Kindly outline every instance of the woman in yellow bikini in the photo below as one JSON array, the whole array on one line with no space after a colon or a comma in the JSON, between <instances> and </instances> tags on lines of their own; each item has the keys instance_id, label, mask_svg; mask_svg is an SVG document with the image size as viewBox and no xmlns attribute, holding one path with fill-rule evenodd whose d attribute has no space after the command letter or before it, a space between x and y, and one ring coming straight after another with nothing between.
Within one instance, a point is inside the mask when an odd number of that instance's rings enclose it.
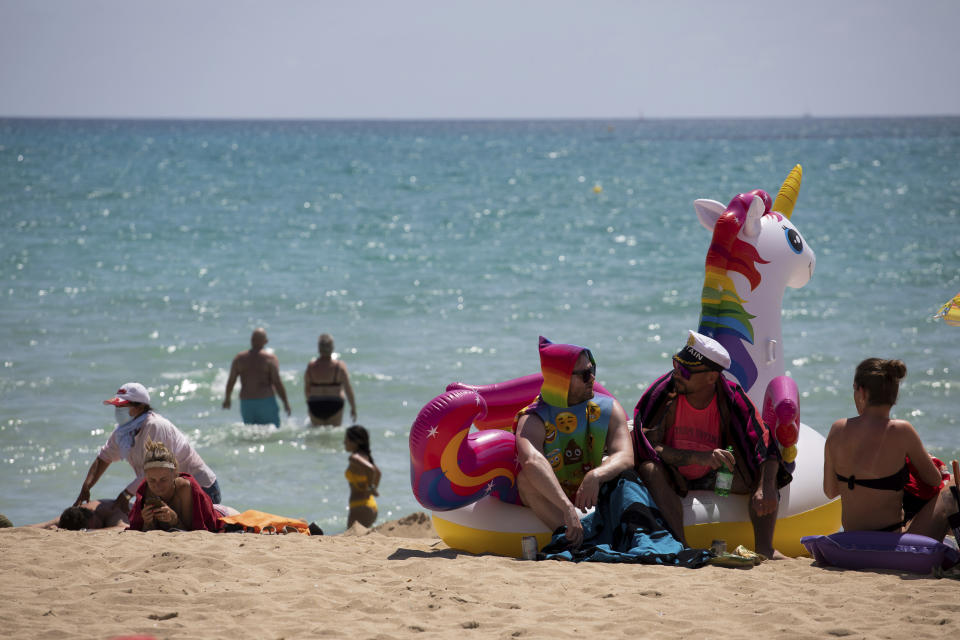
<instances>
[{"instance_id":1,"label":"woman in yellow bikini","mask_svg":"<svg viewBox=\"0 0 960 640\"><path fill-rule=\"evenodd\" d=\"M349 464L345 474L350 488L348 528L357 522L366 527L370 527L376 519L378 511L375 496L379 495L377 489L382 473L373 461L370 450L369 435L366 429L358 424L346 429L344 447L350 453Z\"/></svg>"}]
</instances>

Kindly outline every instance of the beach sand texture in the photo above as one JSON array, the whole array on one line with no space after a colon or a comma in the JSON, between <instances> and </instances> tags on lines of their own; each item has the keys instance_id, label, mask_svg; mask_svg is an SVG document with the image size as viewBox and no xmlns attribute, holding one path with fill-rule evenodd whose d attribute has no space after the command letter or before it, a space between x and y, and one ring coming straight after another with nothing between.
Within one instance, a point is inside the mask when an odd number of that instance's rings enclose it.
<instances>
[{"instance_id":1,"label":"beach sand texture","mask_svg":"<svg viewBox=\"0 0 960 640\"><path fill-rule=\"evenodd\" d=\"M412 514L369 531L358 527L338 536L271 535L190 533L78 532L18 528L0 530L0 630L9 638L108 638L141 633L159 638L454 638L814 638L954 638L960 626L960 582L889 572L856 572L820 568L809 557L768 562L748 570L711 567L694 570L655 566L533 562L490 556L474 556L451 550L437 538L426 514Z\"/></svg>"}]
</instances>

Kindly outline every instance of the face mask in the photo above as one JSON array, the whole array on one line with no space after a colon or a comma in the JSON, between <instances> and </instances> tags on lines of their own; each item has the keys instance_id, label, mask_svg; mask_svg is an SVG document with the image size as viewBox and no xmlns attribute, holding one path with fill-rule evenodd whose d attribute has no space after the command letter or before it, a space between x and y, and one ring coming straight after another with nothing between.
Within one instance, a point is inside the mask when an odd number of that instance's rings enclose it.
<instances>
[{"instance_id":1,"label":"face mask","mask_svg":"<svg viewBox=\"0 0 960 640\"><path fill-rule=\"evenodd\" d=\"M117 406L115 409L115 420L118 425L122 425L130 421L131 417L129 413L129 407L121 407Z\"/></svg>"}]
</instances>

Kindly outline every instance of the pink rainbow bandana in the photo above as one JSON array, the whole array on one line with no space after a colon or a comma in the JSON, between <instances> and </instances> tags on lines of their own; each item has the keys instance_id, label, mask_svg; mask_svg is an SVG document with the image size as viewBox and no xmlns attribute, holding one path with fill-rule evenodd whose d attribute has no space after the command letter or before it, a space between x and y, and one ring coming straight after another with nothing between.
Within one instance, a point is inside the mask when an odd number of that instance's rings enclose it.
<instances>
[{"instance_id":1,"label":"pink rainbow bandana","mask_svg":"<svg viewBox=\"0 0 960 640\"><path fill-rule=\"evenodd\" d=\"M568 395L571 377L577 360L582 352L586 352L591 363L596 364L590 350L576 345L553 343L541 335L539 341L539 350L543 380L541 391L541 397L547 403L559 408L568 408Z\"/></svg>"}]
</instances>

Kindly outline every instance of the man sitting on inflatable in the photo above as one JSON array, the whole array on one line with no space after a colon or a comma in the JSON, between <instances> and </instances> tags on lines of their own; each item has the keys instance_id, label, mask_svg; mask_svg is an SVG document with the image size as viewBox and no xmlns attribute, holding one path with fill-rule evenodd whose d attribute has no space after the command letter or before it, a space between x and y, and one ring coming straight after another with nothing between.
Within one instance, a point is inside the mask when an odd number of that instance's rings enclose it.
<instances>
[{"instance_id":1,"label":"man sitting on inflatable","mask_svg":"<svg viewBox=\"0 0 960 640\"><path fill-rule=\"evenodd\" d=\"M551 530L566 525L566 539L576 548L583 540L583 530L577 509L585 510L596 506L601 485L633 467L634 459L624 410L611 395L594 395L596 365L590 350L578 346L552 343L541 335L539 345L543 384L538 398L518 414L515 427L519 465L518 488L521 499Z\"/></svg>"},{"instance_id":2,"label":"man sitting on inflatable","mask_svg":"<svg viewBox=\"0 0 960 640\"><path fill-rule=\"evenodd\" d=\"M754 531L756 551L770 558L782 556L774 550L772 544L779 502L778 489L793 479L783 465L779 450L747 395L739 385L724 378L721 372L730 366L731 358L723 345L709 337L690 330L687 345L673 357L673 371L662 376L647 389L636 406L632 439L640 476L679 541L685 542L681 498L690 490L714 489L717 469L724 465L733 470L734 478L731 493L742 494L750 493L749 512Z\"/></svg>"}]
</instances>

